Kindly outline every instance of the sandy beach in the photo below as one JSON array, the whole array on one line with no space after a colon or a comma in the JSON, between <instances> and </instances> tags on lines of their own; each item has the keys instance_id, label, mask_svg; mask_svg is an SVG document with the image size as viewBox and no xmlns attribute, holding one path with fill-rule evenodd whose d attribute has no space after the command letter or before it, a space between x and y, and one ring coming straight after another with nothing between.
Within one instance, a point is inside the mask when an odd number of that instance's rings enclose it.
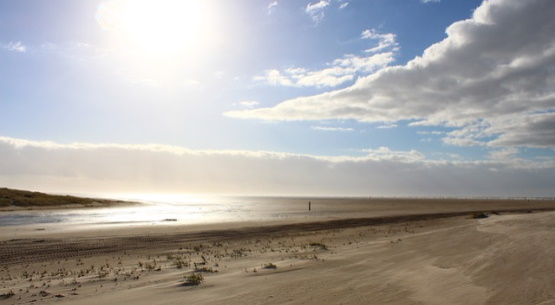
<instances>
[{"instance_id":1,"label":"sandy beach","mask_svg":"<svg viewBox=\"0 0 555 305\"><path fill-rule=\"evenodd\" d=\"M326 199L329 208L337 211L312 218L299 216L271 222L238 222L200 225L136 226L112 228L82 228L78 230L49 230L39 226L3 226L0 236L0 304L180 304L187 303L210 304L555 304L555 277L552 272L555 265L555 215L553 201L455 201L448 204L427 200L384 202L382 213L364 213L364 206L352 200L345 200L342 205L332 204L333 199ZM314 201L315 205L323 209L325 201Z\"/></svg>"}]
</instances>

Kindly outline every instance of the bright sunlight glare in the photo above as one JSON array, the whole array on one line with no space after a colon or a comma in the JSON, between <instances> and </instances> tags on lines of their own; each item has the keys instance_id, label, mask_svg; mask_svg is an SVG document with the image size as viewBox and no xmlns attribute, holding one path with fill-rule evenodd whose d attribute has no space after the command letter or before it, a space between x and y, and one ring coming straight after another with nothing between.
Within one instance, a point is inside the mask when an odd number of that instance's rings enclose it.
<instances>
[{"instance_id":1,"label":"bright sunlight glare","mask_svg":"<svg viewBox=\"0 0 555 305\"><path fill-rule=\"evenodd\" d=\"M116 31L123 34L130 42L149 54L162 56L174 54L194 48L203 33L201 2L190 0L113 0L101 3L97 12L97 20L103 29Z\"/></svg>"}]
</instances>

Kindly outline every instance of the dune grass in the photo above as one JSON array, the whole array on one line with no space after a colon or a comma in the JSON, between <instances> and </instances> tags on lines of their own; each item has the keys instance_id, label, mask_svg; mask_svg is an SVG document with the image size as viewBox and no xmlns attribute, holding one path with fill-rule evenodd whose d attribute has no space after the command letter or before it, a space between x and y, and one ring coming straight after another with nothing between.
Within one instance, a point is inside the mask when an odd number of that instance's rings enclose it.
<instances>
[{"instance_id":1,"label":"dune grass","mask_svg":"<svg viewBox=\"0 0 555 305\"><path fill-rule=\"evenodd\" d=\"M120 203L120 201L101 199L84 198L65 195L53 195L37 192L4 188L0 188L0 207L8 207L12 206L21 207L51 207L73 205L81 205L85 206L97 203Z\"/></svg>"},{"instance_id":2,"label":"dune grass","mask_svg":"<svg viewBox=\"0 0 555 305\"><path fill-rule=\"evenodd\" d=\"M202 274L198 273L194 273L184 277L185 278L185 282L184 285L187 286L197 286L201 284L204 280L204 278Z\"/></svg>"}]
</instances>

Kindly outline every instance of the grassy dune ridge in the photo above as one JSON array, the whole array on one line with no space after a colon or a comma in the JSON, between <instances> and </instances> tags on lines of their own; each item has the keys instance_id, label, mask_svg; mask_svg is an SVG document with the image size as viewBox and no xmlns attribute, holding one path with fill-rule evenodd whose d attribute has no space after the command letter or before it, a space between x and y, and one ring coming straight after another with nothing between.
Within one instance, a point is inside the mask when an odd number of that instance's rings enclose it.
<instances>
[{"instance_id":1,"label":"grassy dune ridge","mask_svg":"<svg viewBox=\"0 0 555 305\"><path fill-rule=\"evenodd\" d=\"M66 195L53 195L37 192L4 188L0 188L0 208L13 207L20 207L24 208L37 207L50 207L73 206L86 206L107 205L117 203L124 203L124 201L111 200L91 198L85 198Z\"/></svg>"}]
</instances>

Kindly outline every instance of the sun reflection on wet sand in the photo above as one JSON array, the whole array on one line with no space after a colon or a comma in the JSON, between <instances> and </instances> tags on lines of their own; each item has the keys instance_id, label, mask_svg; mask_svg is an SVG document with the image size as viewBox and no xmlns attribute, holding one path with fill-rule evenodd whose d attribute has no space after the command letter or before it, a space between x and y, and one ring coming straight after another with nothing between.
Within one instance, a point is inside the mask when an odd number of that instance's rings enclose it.
<instances>
[{"instance_id":1,"label":"sun reflection on wet sand","mask_svg":"<svg viewBox=\"0 0 555 305\"><path fill-rule=\"evenodd\" d=\"M264 217L263 213L254 211L252 203L238 198L209 196L203 196L184 194L107 194L90 196L98 198L108 198L127 201L138 202L134 205L107 208L28 211L21 211L0 215L0 226L41 224L102 225L164 224L168 225L175 224L198 224L250 220L256 217Z\"/></svg>"}]
</instances>

